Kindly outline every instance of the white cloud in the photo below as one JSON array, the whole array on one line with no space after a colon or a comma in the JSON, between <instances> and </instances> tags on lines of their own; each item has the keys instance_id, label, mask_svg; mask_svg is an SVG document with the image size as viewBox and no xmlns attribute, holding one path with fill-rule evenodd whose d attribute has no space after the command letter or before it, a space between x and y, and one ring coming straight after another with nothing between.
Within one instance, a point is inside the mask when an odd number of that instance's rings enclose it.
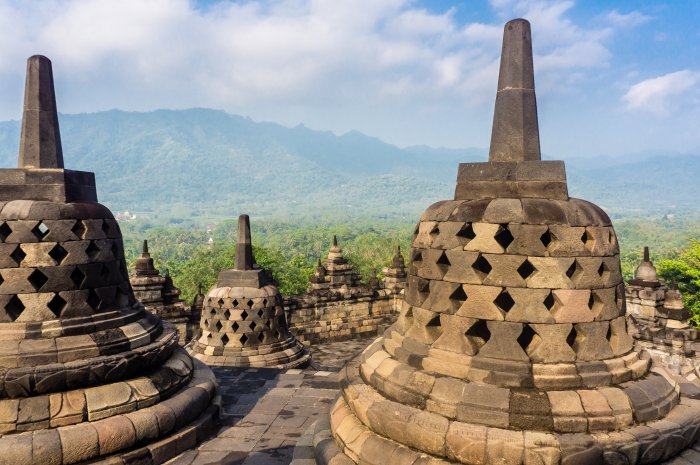
<instances>
[{"instance_id":1,"label":"white cloud","mask_svg":"<svg viewBox=\"0 0 700 465\"><path fill-rule=\"evenodd\" d=\"M679 71L644 80L631 86L622 99L626 103L628 108L634 110L644 110L660 116L668 116L676 108L685 103L697 103L698 94L700 90L700 71L682 70Z\"/></svg>"},{"instance_id":2,"label":"white cloud","mask_svg":"<svg viewBox=\"0 0 700 465\"><path fill-rule=\"evenodd\" d=\"M364 129L366 108L381 108L384 116L394 117L393 127L401 126L401 119L429 108L432 114L454 115L455 107L481 120L493 102L501 43L502 19L461 24L454 9L436 13L423 9L417 0L304 0L218 1L200 8L194 0L47 0L40 2L0 1L0 119L19 118L21 97L2 95L4 91L22 84L25 58L39 52L53 59L60 109L65 112L94 111L105 109L148 110L158 108L211 107L290 124L301 122L335 130ZM572 1L527 0L491 0L498 17L524 16L532 22L536 59L537 82L539 95L572 89L570 84L607 65L612 57L607 45L617 26L640 20L632 14L616 13L606 25L586 28L571 20ZM380 126L373 126L375 134L385 137ZM410 138L416 131L404 131Z\"/></svg>"},{"instance_id":3,"label":"white cloud","mask_svg":"<svg viewBox=\"0 0 700 465\"><path fill-rule=\"evenodd\" d=\"M617 26L624 27L632 27L640 25L650 21L653 17L645 15L638 11L634 11L624 14L620 13L616 9L607 14L605 18L611 23Z\"/></svg>"}]
</instances>

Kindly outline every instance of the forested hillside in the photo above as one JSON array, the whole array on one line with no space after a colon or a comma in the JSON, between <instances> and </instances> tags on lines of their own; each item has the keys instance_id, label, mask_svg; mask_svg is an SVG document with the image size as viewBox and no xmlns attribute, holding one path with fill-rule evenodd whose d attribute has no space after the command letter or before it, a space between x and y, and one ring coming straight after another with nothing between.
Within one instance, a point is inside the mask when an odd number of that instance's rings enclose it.
<instances>
[{"instance_id":1,"label":"forested hillside","mask_svg":"<svg viewBox=\"0 0 700 465\"><path fill-rule=\"evenodd\" d=\"M329 218L348 220L359 217L392 218L413 222L427 205L453 195L458 162L485 160L486 149L439 149L421 146L402 149L357 132L337 135L300 126L288 128L272 123L259 123L243 117L204 108L178 111L161 110L145 113L111 111L91 114L61 115L60 120L66 166L96 172L100 200L115 211L128 210L156 225L185 220L201 225L246 213L253 217L286 220ZM567 160L570 195L597 202L616 218L627 216L660 217L669 212L684 214L697 210L696 200L700 195L700 156L667 154L653 157L645 156ZM15 167L19 132L19 122L2 122L0 126L0 166Z\"/></svg>"}]
</instances>

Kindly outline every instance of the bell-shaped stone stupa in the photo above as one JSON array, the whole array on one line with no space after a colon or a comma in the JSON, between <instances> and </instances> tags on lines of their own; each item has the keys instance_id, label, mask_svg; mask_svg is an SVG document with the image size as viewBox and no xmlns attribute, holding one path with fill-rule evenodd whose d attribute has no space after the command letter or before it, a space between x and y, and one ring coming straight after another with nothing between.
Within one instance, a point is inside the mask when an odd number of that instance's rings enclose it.
<instances>
[{"instance_id":1,"label":"bell-shaped stone stupa","mask_svg":"<svg viewBox=\"0 0 700 465\"><path fill-rule=\"evenodd\" d=\"M164 328L159 318L145 311L133 296L125 263L120 229L111 212L97 202L93 172L64 170L50 60L40 55L28 59L26 86L18 169L0 169L0 433L0 463L25 464L67 464L95 462L161 464L201 440L216 416L217 409L212 403L217 393L212 371L177 346L177 332Z\"/></svg>"},{"instance_id":2,"label":"bell-shaped stone stupa","mask_svg":"<svg viewBox=\"0 0 700 465\"><path fill-rule=\"evenodd\" d=\"M385 463L394 465L423 464L622 464L657 463L674 456L696 441L700 428L700 406L695 400L680 398L675 381L637 354L626 328L624 295L617 240L609 218L598 206L568 196L563 161L540 161L530 28L529 22L519 19L508 22L505 28L489 162L460 164L454 200L438 202L426 210L417 226L412 245L404 304L397 323L341 372L341 395L331 410L330 432L319 422L315 439L317 461L322 464Z\"/></svg>"},{"instance_id":3,"label":"bell-shaped stone stupa","mask_svg":"<svg viewBox=\"0 0 700 465\"><path fill-rule=\"evenodd\" d=\"M248 215L240 215L238 225L238 238L235 261L235 268L221 271L219 275L217 285L208 292L204 300L200 323L201 335L192 346L192 352L195 357L210 365L292 368L306 363L310 358L308 351L289 331L280 293L274 283L270 282L265 273L255 262L253 255Z\"/></svg>"}]
</instances>

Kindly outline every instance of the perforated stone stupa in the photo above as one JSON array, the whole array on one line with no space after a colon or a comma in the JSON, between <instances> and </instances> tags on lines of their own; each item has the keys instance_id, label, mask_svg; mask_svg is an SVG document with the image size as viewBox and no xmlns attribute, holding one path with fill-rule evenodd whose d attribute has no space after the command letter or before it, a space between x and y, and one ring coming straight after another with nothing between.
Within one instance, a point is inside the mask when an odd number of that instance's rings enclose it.
<instances>
[{"instance_id":1,"label":"perforated stone stupa","mask_svg":"<svg viewBox=\"0 0 700 465\"><path fill-rule=\"evenodd\" d=\"M304 346L289 331L280 293L274 283L269 280L266 274L256 263L253 255L248 215L240 215L238 225L238 239L234 269L220 271L216 286L209 291L204 300L200 323L201 335L192 346L192 352L195 357L210 365L265 367L280 367L291 368L308 362L310 356Z\"/></svg>"},{"instance_id":2,"label":"perforated stone stupa","mask_svg":"<svg viewBox=\"0 0 700 465\"><path fill-rule=\"evenodd\" d=\"M677 383L664 370L651 367L650 360L635 352L626 326L625 303L617 239L608 216L596 205L569 197L562 161L541 161L533 73L530 24L520 18L505 25L489 162L460 164L454 200L439 202L427 208L416 228L412 244L405 301L398 322L341 372L341 395L332 408L329 423L318 423L314 442L318 464L497 464L501 465L546 464L582 465L659 463L678 454L697 440L700 427L700 406L697 401L679 396Z\"/></svg>"},{"instance_id":3,"label":"perforated stone stupa","mask_svg":"<svg viewBox=\"0 0 700 465\"><path fill-rule=\"evenodd\" d=\"M130 278L130 282L136 298L143 304L146 309L177 329L179 333L179 342L183 345L192 339L194 327L192 309L185 301L179 298L181 291L175 287L166 269L165 276L161 276L159 271L154 267L154 261L149 252L148 242L144 240L141 254L136 261L134 271Z\"/></svg>"},{"instance_id":4,"label":"perforated stone stupa","mask_svg":"<svg viewBox=\"0 0 700 465\"><path fill-rule=\"evenodd\" d=\"M145 311L133 295L128 279L120 229L111 212L97 202L93 173L64 169L50 60L40 55L28 59L26 85L18 169L0 169L0 463L29 465L95 463L104 460L110 463L161 464L205 437L217 414L215 380L210 369L189 357L177 344L177 332L163 327L160 319Z\"/></svg>"}]
</instances>

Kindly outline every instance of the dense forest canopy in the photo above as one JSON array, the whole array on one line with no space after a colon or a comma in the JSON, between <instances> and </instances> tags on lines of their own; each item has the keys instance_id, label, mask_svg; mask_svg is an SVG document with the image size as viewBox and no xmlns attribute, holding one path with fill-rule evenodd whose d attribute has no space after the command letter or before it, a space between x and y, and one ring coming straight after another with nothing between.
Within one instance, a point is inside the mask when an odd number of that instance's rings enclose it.
<instances>
[{"instance_id":1,"label":"dense forest canopy","mask_svg":"<svg viewBox=\"0 0 700 465\"><path fill-rule=\"evenodd\" d=\"M333 235L337 236L345 255L367 283L375 269L380 273L390 262L399 244L407 261L412 235L417 217L413 221L375 218L356 218L352 220L341 217L313 221L283 222L251 218L251 224L255 256L258 263L273 272L283 294L304 293L318 260L326 257ZM207 228L198 228L192 224L155 226L134 221L122 222L127 260L132 264L139 252L141 241L148 238L151 253L160 269L167 268L185 298L191 301L201 283L204 292L214 284L219 271L232 266L235 252L236 219L219 222ZM630 279L641 260L643 247L650 246L651 256L663 278L676 277L689 307L700 316L700 243L694 239L700 237L700 215L689 215L680 218L664 216L656 219L632 218L613 221L621 249L620 257L625 280Z\"/></svg>"}]
</instances>

